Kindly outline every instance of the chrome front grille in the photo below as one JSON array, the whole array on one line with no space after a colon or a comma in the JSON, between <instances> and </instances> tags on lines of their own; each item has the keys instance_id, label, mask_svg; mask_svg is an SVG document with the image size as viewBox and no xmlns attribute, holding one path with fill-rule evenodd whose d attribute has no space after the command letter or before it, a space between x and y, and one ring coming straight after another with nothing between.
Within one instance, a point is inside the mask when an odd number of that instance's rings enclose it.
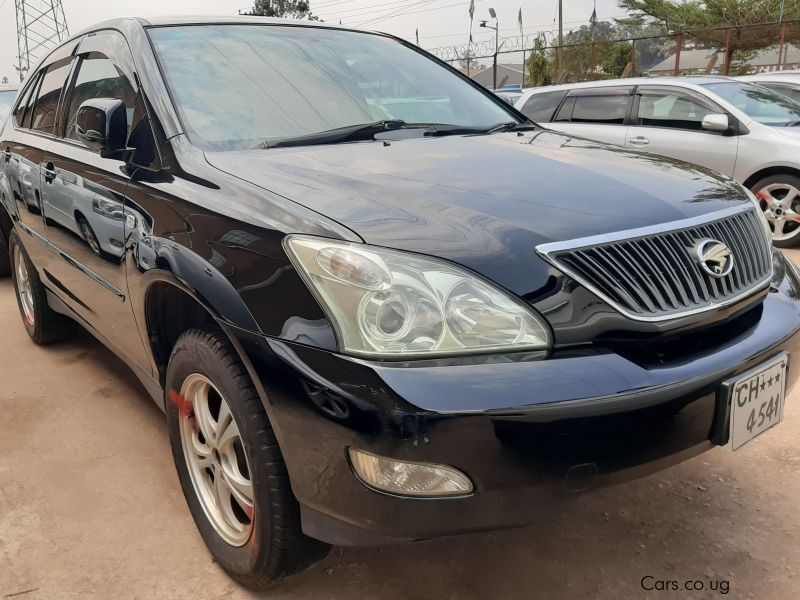
<instances>
[{"instance_id":1,"label":"chrome front grille","mask_svg":"<svg viewBox=\"0 0 800 600\"><path fill-rule=\"evenodd\" d=\"M595 293L622 313L639 320L663 320L721 305L730 304L767 285L772 273L771 245L757 214L751 206L741 206L734 209L655 227L649 227L617 234L542 245L536 249L561 270ZM723 277L714 277L702 268L695 249L705 239L717 240L728 246L734 261L732 271Z\"/></svg>"}]
</instances>

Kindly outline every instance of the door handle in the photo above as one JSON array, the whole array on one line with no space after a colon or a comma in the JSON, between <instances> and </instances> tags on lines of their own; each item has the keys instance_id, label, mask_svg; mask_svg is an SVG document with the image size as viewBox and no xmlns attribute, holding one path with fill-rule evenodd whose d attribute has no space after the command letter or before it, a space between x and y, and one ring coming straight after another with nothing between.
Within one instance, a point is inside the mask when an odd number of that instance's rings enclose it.
<instances>
[{"instance_id":1,"label":"door handle","mask_svg":"<svg viewBox=\"0 0 800 600\"><path fill-rule=\"evenodd\" d=\"M43 177L47 183L52 183L56 177L57 173L56 174L55 165L51 162L41 165L41 173Z\"/></svg>"},{"instance_id":2,"label":"door handle","mask_svg":"<svg viewBox=\"0 0 800 600\"><path fill-rule=\"evenodd\" d=\"M641 145L639 146L647 145L651 142L650 141L649 139L643 136L637 136L629 139L629 143L633 145Z\"/></svg>"}]
</instances>

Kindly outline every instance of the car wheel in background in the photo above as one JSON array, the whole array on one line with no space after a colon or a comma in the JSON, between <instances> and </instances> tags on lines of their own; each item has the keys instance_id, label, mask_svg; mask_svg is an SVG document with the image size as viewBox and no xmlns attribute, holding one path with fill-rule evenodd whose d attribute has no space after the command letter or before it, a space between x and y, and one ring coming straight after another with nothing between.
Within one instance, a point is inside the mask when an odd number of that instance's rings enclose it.
<instances>
[{"instance_id":1,"label":"car wheel in background","mask_svg":"<svg viewBox=\"0 0 800 600\"><path fill-rule=\"evenodd\" d=\"M9 251L11 256L12 274L18 303L24 326L32 340L37 344L42 345L51 344L69 337L73 330L74 324L70 319L52 310L48 304L46 291L44 286L41 282L37 271L26 252L16 231L12 230L10 234L10 242Z\"/></svg>"},{"instance_id":2,"label":"car wheel in background","mask_svg":"<svg viewBox=\"0 0 800 600\"><path fill-rule=\"evenodd\" d=\"M87 220L83 217L78 217L78 224L84 239L96 255L102 257L103 253L98 240L93 230Z\"/></svg>"},{"instance_id":3,"label":"car wheel in background","mask_svg":"<svg viewBox=\"0 0 800 600\"><path fill-rule=\"evenodd\" d=\"M783 248L796 247L800 242L800 178L793 176L780 174L767 177L754 184L751 189L758 199L773 232L773 242L775 246Z\"/></svg>"},{"instance_id":4,"label":"car wheel in background","mask_svg":"<svg viewBox=\"0 0 800 600\"><path fill-rule=\"evenodd\" d=\"M236 579L253 588L264 588L324 557L330 547L304 535L301 530L299 506L292 493L286 466L261 401L244 366L230 342L220 331L195 330L186 331L178 340L171 355L166 378L167 416L174 461L187 503L202 537L217 562Z\"/></svg>"}]
</instances>

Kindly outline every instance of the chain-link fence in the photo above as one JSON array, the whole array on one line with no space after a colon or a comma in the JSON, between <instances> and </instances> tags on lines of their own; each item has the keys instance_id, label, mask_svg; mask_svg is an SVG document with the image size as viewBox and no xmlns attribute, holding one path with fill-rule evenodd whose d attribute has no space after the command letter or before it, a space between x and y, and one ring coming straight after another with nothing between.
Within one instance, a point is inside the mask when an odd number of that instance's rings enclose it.
<instances>
[{"instance_id":1,"label":"chain-link fence","mask_svg":"<svg viewBox=\"0 0 800 600\"><path fill-rule=\"evenodd\" d=\"M496 53L494 40L477 44L436 48L429 51L489 88L522 85L526 87L559 83L638 76L652 76L702 74L740 75L790 69L800 69L800 21L705 29L660 35L638 35L607 37L608 26L603 34L585 26L564 36L562 45L548 43L544 36L531 35L502 39Z\"/></svg>"}]
</instances>

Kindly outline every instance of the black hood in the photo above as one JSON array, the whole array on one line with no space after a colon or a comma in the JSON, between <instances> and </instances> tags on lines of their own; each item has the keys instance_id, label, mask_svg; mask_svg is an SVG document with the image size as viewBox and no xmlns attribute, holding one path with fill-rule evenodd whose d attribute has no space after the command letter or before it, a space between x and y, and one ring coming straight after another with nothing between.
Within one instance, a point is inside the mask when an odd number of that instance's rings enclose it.
<instances>
[{"instance_id":1,"label":"black hood","mask_svg":"<svg viewBox=\"0 0 800 600\"><path fill-rule=\"evenodd\" d=\"M548 131L534 131L520 135L513 132L488 135L413 139L206 154L209 162L217 168L280 195L335 220L354 231L367 243L443 257L464 265L523 295L537 289L546 273L545 265L534 256L538 244L670 222L722 209L748 200L734 181L682 162Z\"/></svg>"}]
</instances>

